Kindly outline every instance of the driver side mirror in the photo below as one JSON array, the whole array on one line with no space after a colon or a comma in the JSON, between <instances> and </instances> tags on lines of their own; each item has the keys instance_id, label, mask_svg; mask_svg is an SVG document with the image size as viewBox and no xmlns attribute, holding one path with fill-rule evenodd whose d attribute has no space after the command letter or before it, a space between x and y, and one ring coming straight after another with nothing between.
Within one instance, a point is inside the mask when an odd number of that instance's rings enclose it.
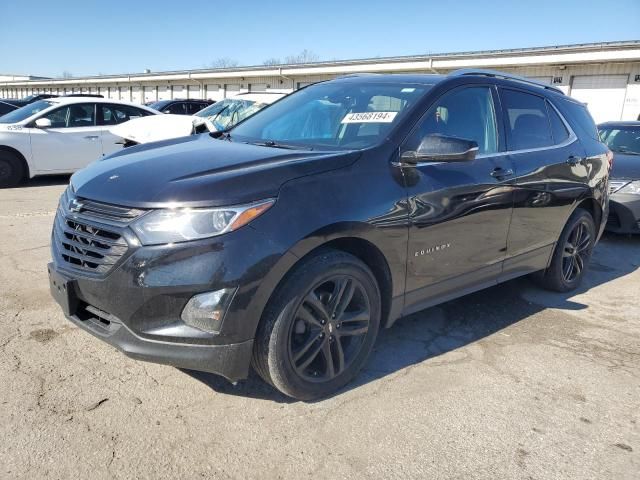
<instances>
[{"instance_id":1,"label":"driver side mirror","mask_svg":"<svg viewBox=\"0 0 640 480\"><path fill-rule=\"evenodd\" d=\"M476 141L450 136L435 134L431 134L424 137L421 142L416 151L404 151L401 158L406 164L416 164L421 161L444 162L462 162L471 161L475 159L479 149L478 145Z\"/></svg>"},{"instance_id":2,"label":"driver side mirror","mask_svg":"<svg viewBox=\"0 0 640 480\"><path fill-rule=\"evenodd\" d=\"M47 128L51 128L52 124L51 120L47 118L38 118L35 122L36 129L37 128L45 129Z\"/></svg>"}]
</instances>

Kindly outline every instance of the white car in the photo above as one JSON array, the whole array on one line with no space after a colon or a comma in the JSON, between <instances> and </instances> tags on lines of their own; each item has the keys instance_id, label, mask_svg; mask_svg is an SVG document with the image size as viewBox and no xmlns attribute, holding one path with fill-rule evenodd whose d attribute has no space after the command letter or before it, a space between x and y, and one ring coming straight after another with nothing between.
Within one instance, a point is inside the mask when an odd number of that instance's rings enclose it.
<instances>
[{"instance_id":1,"label":"white car","mask_svg":"<svg viewBox=\"0 0 640 480\"><path fill-rule=\"evenodd\" d=\"M157 111L144 106L94 97L60 97L37 101L0 117L0 187L14 186L24 179L40 175L71 173L102 157L122 148L117 142L121 139L110 133L109 127L143 116L160 115Z\"/></svg>"},{"instance_id":2,"label":"white car","mask_svg":"<svg viewBox=\"0 0 640 480\"><path fill-rule=\"evenodd\" d=\"M201 110L192 116L166 114L149 118L136 119L110 128L113 134L125 140L127 145L140 144L182 137L197 133L222 131L229 128L286 95L282 93L246 93L222 100Z\"/></svg>"}]
</instances>

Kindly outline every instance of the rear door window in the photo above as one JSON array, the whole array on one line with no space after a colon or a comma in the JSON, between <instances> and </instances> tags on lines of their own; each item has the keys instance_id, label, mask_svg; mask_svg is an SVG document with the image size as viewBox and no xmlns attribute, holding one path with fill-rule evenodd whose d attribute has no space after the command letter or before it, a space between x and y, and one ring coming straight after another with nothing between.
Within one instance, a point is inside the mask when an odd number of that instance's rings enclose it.
<instances>
[{"instance_id":1,"label":"rear door window","mask_svg":"<svg viewBox=\"0 0 640 480\"><path fill-rule=\"evenodd\" d=\"M192 115L203 109L206 104L197 102L192 102L187 104L187 114Z\"/></svg>"},{"instance_id":2,"label":"rear door window","mask_svg":"<svg viewBox=\"0 0 640 480\"><path fill-rule=\"evenodd\" d=\"M549 116L553 139L555 144L559 144L563 142L569 138L570 134L562 120L553 106L547 101L547 109Z\"/></svg>"},{"instance_id":3,"label":"rear door window","mask_svg":"<svg viewBox=\"0 0 640 480\"><path fill-rule=\"evenodd\" d=\"M186 106L184 102L177 102L164 109L163 110L164 113L183 115L187 114L186 107L185 109Z\"/></svg>"},{"instance_id":4,"label":"rear door window","mask_svg":"<svg viewBox=\"0 0 640 480\"><path fill-rule=\"evenodd\" d=\"M544 98L520 91L502 88L501 95L504 112L508 151L548 147L554 144Z\"/></svg>"}]
</instances>

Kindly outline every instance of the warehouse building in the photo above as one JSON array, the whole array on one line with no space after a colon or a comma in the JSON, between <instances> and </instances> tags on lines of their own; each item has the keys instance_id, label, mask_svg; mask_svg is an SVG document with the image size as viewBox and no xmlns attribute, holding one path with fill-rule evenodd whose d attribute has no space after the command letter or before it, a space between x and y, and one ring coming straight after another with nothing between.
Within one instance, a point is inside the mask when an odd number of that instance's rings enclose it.
<instances>
[{"instance_id":1,"label":"warehouse building","mask_svg":"<svg viewBox=\"0 0 640 480\"><path fill-rule=\"evenodd\" d=\"M435 73L444 74L460 68L483 69L494 69L528 77L557 86L566 93L587 104L596 121L638 119L640 112L640 41L626 41L549 47L424 55L325 62L308 64L240 67L224 69L208 69L100 76L62 79L45 79L37 77L0 76L0 98L19 98L35 93L51 93L60 95L72 93L91 93L114 99L140 103L173 98L200 98L218 100L244 92L289 92L315 82L353 73Z\"/></svg>"}]
</instances>

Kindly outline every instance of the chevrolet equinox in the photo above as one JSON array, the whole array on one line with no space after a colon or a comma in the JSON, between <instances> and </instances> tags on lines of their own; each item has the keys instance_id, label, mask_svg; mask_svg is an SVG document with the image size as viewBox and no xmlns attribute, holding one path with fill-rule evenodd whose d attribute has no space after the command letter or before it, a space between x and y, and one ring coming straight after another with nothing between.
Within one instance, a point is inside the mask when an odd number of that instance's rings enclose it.
<instances>
[{"instance_id":1,"label":"chevrolet equinox","mask_svg":"<svg viewBox=\"0 0 640 480\"><path fill-rule=\"evenodd\" d=\"M219 374L234 382L247 377L251 365L264 380L291 397L308 400L329 395L349 382L365 364L380 328L391 326L400 316L530 273L546 288L564 293L578 287L608 215L608 178L612 153L599 141L597 130L585 107L553 87L522 78L491 71L459 71L449 75L354 75L308 86L280 100L230 130L135 146L109 156L74 174L59 204L52 234L52 261L48 267L52 294L70 321L134 358Z\"/></svg>"}]
</instances>

